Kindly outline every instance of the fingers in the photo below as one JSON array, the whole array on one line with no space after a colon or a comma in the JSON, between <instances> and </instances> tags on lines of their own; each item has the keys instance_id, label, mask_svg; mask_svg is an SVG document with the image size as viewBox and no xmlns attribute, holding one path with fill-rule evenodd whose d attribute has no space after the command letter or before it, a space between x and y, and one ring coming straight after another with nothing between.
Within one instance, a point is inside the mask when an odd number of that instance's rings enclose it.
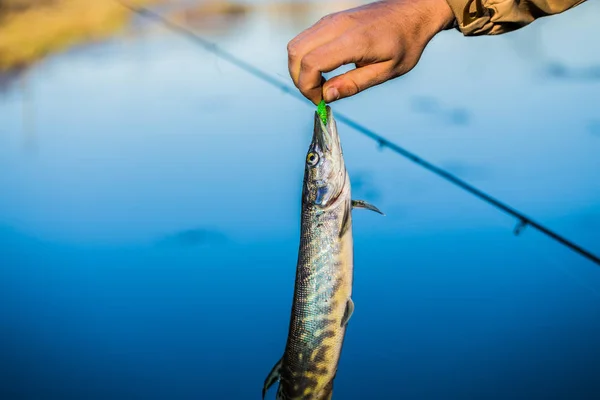
<instances>
[{"instance_id":1,"label":"fingers","mask_svg":"<svg viewBox=\"0 0 600 400\"><path fill-rule=\"evenodd\" d=\"M310 28L301 33L288 44L288 69L294 83L304 95L316 104L321 100L322 84L323 79L320 73L331 71L342 65L352 62L349 57L352 53L357 54L356 45L352 40L349 33L356 24L356 20L343 12L326 16ZM329 51L335 51L335 58L330 55ZM358 36L359 42L364 42L363 38ZM351 51L352 47L356 49Z\"/></svg>"},{"instance_id":2,"label":"fingers","mask_svg":"<svg viewBox=\"0 0 600 400\"><path fill-rule=\"evenodd\" d=\"M300 72L298 78L297 86L303 94L306 97L316 104L321 100L323 80L322 73L332 71L343 65L364 61L365 58L371 62L368 47L363 45L364 41L360 40L353 40L353 35L346 34L338 39L332 41L315 49L304 56L300 63Z\"/></svg>"},{"instance_id":3,"label":"fingers","mask_svg":"<svg viewBox=\"0 0 600 400\"><path fill-rule=\"evenodd\" d=\"M338 36L342 35L345 30L341 23L341 18L332 15L328 15L309 28L301 33L289 42L287 47L288 55L288 67L290 75L297 87L300 73L301 62L304 56L320 46L333 40Z\"/></svg>"},{"instance_id":4,"label":"fingers","mask_svg":"<svg viewBox=\"0 0 600 400\"><path fill-rule=\"evenodd\" d=\"M393 71L393 60L372 64L352 70L344 74L334 77L325 83L323 89L323 95L325 102L329 103L344 98L352 96L371 87L378 85L396 76Z\"/></svg>"},{"instance_id":5,"label":"fingers","mask_svg":"<svg viewBox=\"0 0 600 400\"><path fill-rule=\"evenodd\" d=\"M431 35L421 32L421 27L426 26L428 13L416 7L417 2L377 2L323 18L319 22L300 34L288 44L288 68L293 81L303 95L316 104L323 98L326 102L330 102L358 94L357 93L408 72L417 63L421 53ZM323 73L332 71L346 64L355 64L357 68L324 82ZM439 0L419 0L419 5L425 2Z\"/></svg>"},{"instance_id":6,"label":"fingers","mask_svg":"<svg viewBox=\"0 0 600 400\"><path fill-rule=\"evenodd\" d=\"M355 73L343 74L344 78L340 80L334 79L335 85L327 85L332 91L324 97L327 102L353 95L360 91L389 79L392 64L386 64L387 70L383 65L395 55L394 51L386 51L386 46L381 46L387 42L372 33L372 29L356 24L360 19L345 13L340 13L325 17L316 24L299 35L288 44L288 68L293 81L303 95L316 104L320 102L324 93L323 87L324 83L323 73L332 71L344 65L353 64L360 66L367 66L373 64L380 64L374 68L362 69Z\"/></svg>"}]
</instances>

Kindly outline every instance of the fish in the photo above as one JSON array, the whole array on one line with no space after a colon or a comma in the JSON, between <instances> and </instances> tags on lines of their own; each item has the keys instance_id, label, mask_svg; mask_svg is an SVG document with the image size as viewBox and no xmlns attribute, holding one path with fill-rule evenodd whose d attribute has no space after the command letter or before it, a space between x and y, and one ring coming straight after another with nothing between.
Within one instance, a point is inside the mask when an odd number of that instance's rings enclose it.
<instances>
[{"instance_id":1,"label":"fish","mask_svg":"<svg viewBox=\"0 0 600 400\"><path fill-rule=\"evenodd\" d=\"M344 162L343 153L336 123L331 108L326 106L327 116L315 112L313 137L306 156L301 203L301 218L300 241L289 330L285 349L282 357L271 370L264 382L262 393L264 399L269 388L279 381L276 400L326 400L332 398L333 384L337 371L347 327L354 310L354 304L352 300L353 264L352 208L364 208L383 214L378 208L362 200L351 200L351 182Z\"/></svg>"}]
</instances>

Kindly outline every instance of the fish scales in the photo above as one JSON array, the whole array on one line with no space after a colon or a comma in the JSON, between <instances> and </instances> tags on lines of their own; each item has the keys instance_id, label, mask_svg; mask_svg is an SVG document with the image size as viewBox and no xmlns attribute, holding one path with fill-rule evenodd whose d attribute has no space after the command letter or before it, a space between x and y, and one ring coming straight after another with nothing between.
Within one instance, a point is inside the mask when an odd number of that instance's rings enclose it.
<instances>
[{"instance_id":1,"label":"fish scales","mask_svg":"<svg viewBox=\"0 0 600 400\"><path fill-rule=\"evenodd\" d=\"M304 210L302 218L301 241L289 338L283 362L286 367L281 370L281 380L295 383L281 389L286 398L295 399L316 398L334 379L342 348L346 326L342 324L348 301L352 293L353 274L352 265L352 238L350 228L343 237L339 238L346 209L350 207L349 187L342 200L332 210L322 211L315 208ZM351 220L345 223L351 224Z\"/></svg>"},{"instance_id":2,"label":"fish scales","mask_svg":"<svg viewBox=\"0 0 600 400\"><path fill-rule=\"evenodd\" d=\"M312 141L307 154L302 196L301 233L290 324L284 355L270 372L263 386L263 399L270 386L279 381L276 399L281 400L329 400L332 396L334 379L336 375L348 322L355 306L351 300L353 279L353 248L351 211L353 207L367 208L379 212L375 207L363 201L352 201L350 180L345 166L340 142L335 121L329 107L327 107L327 125L322 122L319 115L315 113L315 127Z\"/></svg>"}]
</instances>

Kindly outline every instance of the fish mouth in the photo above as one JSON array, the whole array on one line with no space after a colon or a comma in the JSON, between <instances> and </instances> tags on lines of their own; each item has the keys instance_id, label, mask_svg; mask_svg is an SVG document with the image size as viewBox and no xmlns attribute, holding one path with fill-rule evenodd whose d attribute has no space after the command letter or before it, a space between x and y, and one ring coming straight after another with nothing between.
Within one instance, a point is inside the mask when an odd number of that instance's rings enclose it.
<instances>
[{"instance_id":1,"label":"fish mouth","mask_svg":"<svg viewBox=\"0 0 600 400\"><path fill-rule=\"evenodd\" d=\"M326 161L324 169L320 172L327 175L313 181L314 198L312 202L319 207L324 208L335 204L346 186L346 172L340 140L335 119L332 111L330 107L326 105L326 122L324 124L320 114L315 112L314 132L312 142L312 148L317 150Z\"/></svg>"},{"instance_id":2,"label":"fish mouth","mask_svg":"<svg viewBox=\"0 0 600 400\"><path fill-rule=\"evenodd\" d=\"M314 127L313 140L320 148L323 151L331 152L337 147L339 147L339 136L338 138L336 123L331 108L326 105L327 116L325 125L317 112L315 112L315 122Z\"/></svg>"}]
</instances>

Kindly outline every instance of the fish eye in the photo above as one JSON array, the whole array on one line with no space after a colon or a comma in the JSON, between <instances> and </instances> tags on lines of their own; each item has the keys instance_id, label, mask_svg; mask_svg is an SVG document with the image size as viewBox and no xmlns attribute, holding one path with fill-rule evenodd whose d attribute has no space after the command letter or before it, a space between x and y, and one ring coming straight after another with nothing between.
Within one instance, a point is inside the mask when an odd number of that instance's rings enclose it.
<instances>
[{"instance_id":1,"label":"fish eye","mask_svg":"<svg viewBox=\"0 0 600 400\"><path fill-rule=\"evenodd\" d=\"M311 166L315 166L319 161L319 157L317 153L311 152L309 153L308 154L306 160L307 164Z\"/></svg>"}]
</instances>

